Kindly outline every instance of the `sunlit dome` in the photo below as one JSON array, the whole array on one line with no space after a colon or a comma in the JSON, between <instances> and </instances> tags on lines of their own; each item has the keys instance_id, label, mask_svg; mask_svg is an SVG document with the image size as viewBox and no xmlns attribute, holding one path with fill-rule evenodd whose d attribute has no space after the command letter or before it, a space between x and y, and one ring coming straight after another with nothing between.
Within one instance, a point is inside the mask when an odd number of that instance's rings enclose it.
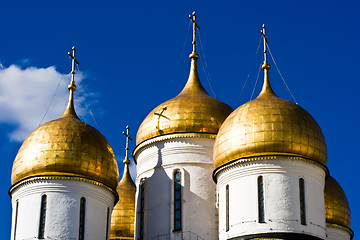
<instances>
[{"instance_id":1,"label":"sunlit dome","mask_svg":"<svg viewBox=\"0 0 360 240\"><path fill-rule=\"evenodd\" d=\"M216 138L214 149L214 159L215 169L235 160L265 156L277 156L275 155L298 157L316 162L322 165L326 165L327 157L327 151L325 139L319 126L313 117L305 110L298 105L287 100L279 98L272 89L269 81L268 72L270 66L266 60L266 52L264 49L265 57L264 65L262 67L264 70L264 84L261 92L257 98L242 105L232 112L223 123Z\"/></svg>"},{"instance_id":2,"label":"sunlit dome","mask_svg":"<svg viewBox=\"0 0 360 240\"><path fill-rule=\"evenodd\" d=\"M69 87L70 93L69 104L64 114L58 119L46 123L40 126L36 129L26 138L18 152L13 164L11 180L13 185L22 181L34 177L53 176L70 177L79 177L100 183L109 187L115 191L118 183L119 175L117 162L113 151L109 143L103 135L96 129L79 119L75 112L73 100L73 92L76 88L73 80Z\"/></svg>"},{"instance_id":3,"label":"sunlit dome","mask_svg":"<svg viewBox=\"0 0 360 240\"><path fill-rule=\"evenodd\" d=\"M134 233L135 225L134 227L135 217L135 201L136 187L131 178L128 165L130 162L127 158L124 160L125 166L123 176L117 187L117 192L119 196L119 200L114 207L111 218L111 224L110 239L134 239Z\"/></svg>"},{"instance_id":4,"label":"sunlit dome","mask_svg":"<svg viewBox=\"0 0 360 240\"><path fill-rule=\"evenodd\" d=\"M351 222L351 216L350 207L346 196L341 186L333 177L329 176L326 181L325 186L324 194L325 202L325 209L326 223L339 225L346 228L350 228Z\"/></svg>"},{"instance_id":5,"label":"sunlit dome","mask_svg":"<svg viewBox=\"0 0 360 240\"><path fill-rule=\"evenodd\" d=\"M136 140L137 145L149 139L159 136L177 133L194 133L217 134L218 130L225 119L233 110L230 106L212 97L206 92L201 83L198 74L196 62L199 56L194 52L190 55L191 63L190 75L187 82L183 90L176 97L161 104L151 111L139 127Z\"/></svg>"}]
</instances>

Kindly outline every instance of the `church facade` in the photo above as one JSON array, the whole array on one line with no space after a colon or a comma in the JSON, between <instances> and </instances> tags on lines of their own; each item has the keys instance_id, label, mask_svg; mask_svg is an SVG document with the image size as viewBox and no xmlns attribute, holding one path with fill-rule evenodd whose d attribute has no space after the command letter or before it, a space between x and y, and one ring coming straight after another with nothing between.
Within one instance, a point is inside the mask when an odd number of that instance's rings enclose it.
<instances>
[{"instance_id":1,"label":"church facade","mask_svg":"<svg viewBox=\"0 0 360 240\"><path fill-rule=\"evenodd\" d=\"M127 137L126 153L123 176L120 182L117 162L111 147L103 135L94 128L80 120L75 112L73 94L76 89L74 78L76 60L74 47L73 52L72 80L69 86L70 95L67 109L59 119L41 125L27 137L14 160L10 191L13 211L12 220L11 240L42 239L96 240L100 239L171 240L198 239L215 240L282 239L337 240L352 239L354 234L350 227L351 218L349 205L341 186L330 175L326 166L327 156L326 142L321 129L314 118L305 110L295 103L279 98L271 87L269 74L270 66L266 58L267 42L264 26L262 31L264 42L264 77L263 88L257 98L246 103L234 110L226 104L210 96L203 87L198 75L195 32L198 27L194 14L189 16L193 24L193 50L189 57L191 62L189 78L183 90L175 97L159 105L148 114L138 129L133 155L138 172L134 184L129 173L128 141L130 137L128 132L123 134Z\"/></svg>"}]
</instances>

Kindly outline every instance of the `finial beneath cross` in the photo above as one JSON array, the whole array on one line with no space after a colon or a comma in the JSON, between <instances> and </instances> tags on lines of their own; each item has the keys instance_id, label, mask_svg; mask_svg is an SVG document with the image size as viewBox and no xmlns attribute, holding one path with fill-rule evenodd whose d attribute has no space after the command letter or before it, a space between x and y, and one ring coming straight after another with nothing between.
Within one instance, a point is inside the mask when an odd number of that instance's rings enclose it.
<instances>
[{"instance_id":1,"label":"finial beneath cross","mask_svg":"<svg viewBox=\"0 0 360 240\"><path fill-rule=\"evenodd\" d=\"M73 52L72 55L69 51L68 54L72 59L72 72L71 70L72 77L70 85L68 87L69 90L75 91L76 89L76 87L74 79L75 71L75 63L79 65L79 63L75 57L75 54L76 50L74 45L72 48Z\"/></svg>"},{"instance_id":2,"label":"finial beneath cross","mask_svg":"<svg viewBox=\"0 0 360 240\"><path fill-rule=\"evenodd\" d=\"M129 143L129 138L132 142L132 138L129 135L129 126L126 126L127 132L126 130L126 134L124 131L122 132L126 137L126 146L125 151L126 149L126 155L124 160L123 161L124 164L130 164L130 161L128 157Z\"/></svg>"},{"instance_id":3,"label":"finial beneath cross","mask_svg":"<svg viewBox=\"0 0 360 240\"><path fill-rule=\"evenodd\" d=\"M199 25L196 22L196 18L195 11L191 14L193 15L189 15L190 20L193 22L193 43L192 41L193 47L193 53L197 52L195 51L196 41L196 28L199 29L200 29Z\"/></svg>"},{"instance_id":4,"label":"finial beneath cross","mask_svg":"<svg viewBox=\"0 0 360 240\"><path fill-rule=\"evenodd\" d=\"M268 42L266 37L265 30L265 24L263 24L262 27L261 33L263 37L264 47L264 64L262 65L262 69L270 69L270 66L267 61L267 55L266 46Z\"/></svg>"}]
</instances>

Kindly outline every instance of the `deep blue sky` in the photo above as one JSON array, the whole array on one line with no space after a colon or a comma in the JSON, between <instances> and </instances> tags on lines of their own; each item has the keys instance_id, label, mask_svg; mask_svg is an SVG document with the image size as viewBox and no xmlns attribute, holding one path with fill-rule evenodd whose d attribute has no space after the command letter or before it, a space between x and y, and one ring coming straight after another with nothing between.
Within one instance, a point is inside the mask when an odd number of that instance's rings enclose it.
<instances>
[{"instance_id":1,"label":"deep blue sky","mask_svg":"<svg viewBox=\"0 0 360 240\"><path fill-rule=\"evenodd\" d=\"M3 239L10 239L11 212L10 197L6 194L9 188L12 163L21 144L21 136L11 137L22 126L23 134L30 134L27 124L36 126L41 120L60 79L56 74L50 85L44 84L25 88L28 76L35 73L36 78L49 76L39 70L54 67L59 74L69 74L71 65L67 53L75 44L83 80L79 85L85 91L97 124L93 120L90 114L83 114L82 119L97 128L108 138L120 163L124 155L124 138L121 133L126 125L130 125L130 132L133 137L141 122L150 111L159 104L177 95L186 82L189 69L189 55L191 51L191 34L188 15L196 9L204 54L200 50L199 73L206 90L211 93L202 65L206 67L218 98L235 108L249 100L255 84L259 66L262 61L261 49L256 53L260 38L261 24L266 23L270 49L282 74L300 106L306 109L318 122L326 137L328 149L328 166L332 175L340 182L349 200L352 212L352 230L360 229L360 208L358 201L360 194L356 185L360 164L358 159L359 113L358 99L359 89L359 29L360 3L356 1L174 1L128 1L116 0L92 1L13 1L0 0L1 35L0 40L0 72L16 64L20 78L16 81L9 77L0 79L0 149L3 165L1 169L0 199L2 207L0 234ZM292 100L271 60L270 78L273 88L280 97ZM253 97L259 93L262 79L261 74ZM238 97L249 73L250 76L243 93ZM59 87L64 91L67 82ZM79 91L78 101L84 98ZM53 116L61 116L62 109ZM82 107L88 112L87 104ZM42 94L47 97L37 99Z\"/></svg>"}]
</instances>

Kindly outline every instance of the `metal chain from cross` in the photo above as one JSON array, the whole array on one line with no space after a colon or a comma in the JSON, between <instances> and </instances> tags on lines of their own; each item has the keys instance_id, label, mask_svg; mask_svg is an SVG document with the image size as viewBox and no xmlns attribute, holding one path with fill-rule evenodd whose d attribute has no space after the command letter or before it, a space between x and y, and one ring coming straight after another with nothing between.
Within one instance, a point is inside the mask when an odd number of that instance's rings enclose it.
<instances>
[{"instance_id":1,"label":"metal chain from cross","mask_svg":"<svg viewBox=\"0 0 360 240\"><path fill-rule=\"evenodd\" d=\"M130 164L130 161L128 157L129 143L129 138L132 142L132 139L129 134L129 126L126 126L126 130L127 129L126 133L123 131L122 133L125 135L126 139L126 146L125 151L126 149L126 154L125 158L123 162L125 164Z\"/></svg>"},{"instance_id":2,"label":"metal chain from cross","mask_svg":"<svg viewBox=\"0 0 360 240\"><path fill-rule=\"evenodd\" d=\"M193 47L193 52L197 52L195 51L196 41L196 28L200 30L200 28L198 24L196 22L196 18L195 11L191 14L193 15L189 15L190 20L193 22L193 43L192 41Z\"/></svg>"}]
</instances>

